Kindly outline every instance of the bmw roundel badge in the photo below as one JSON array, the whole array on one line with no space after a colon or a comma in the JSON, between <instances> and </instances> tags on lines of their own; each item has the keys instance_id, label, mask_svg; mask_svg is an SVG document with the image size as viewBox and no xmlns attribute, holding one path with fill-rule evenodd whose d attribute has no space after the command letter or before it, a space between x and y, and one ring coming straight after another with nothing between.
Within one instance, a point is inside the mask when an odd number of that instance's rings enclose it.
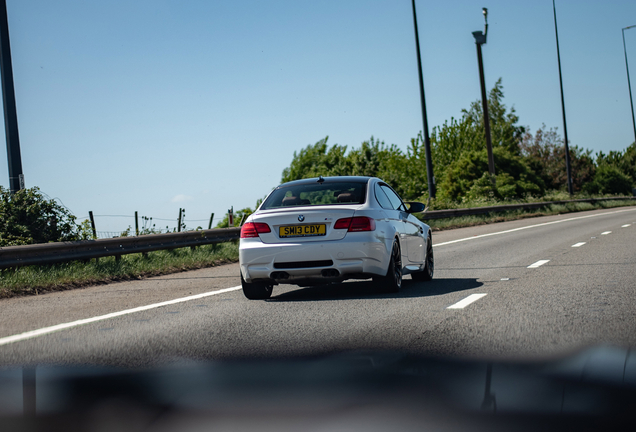
<instances>
[{"instance_id":1,"label":"bmw roundel badge","mask_svg":"<svg viewBox=\"0 0 636 432\"><path fill-rule=\"evenodd\" d=\"M305 218L303 215L299 215L298 217L298 221L303 222Z\"/></svg>"}]
</instances>

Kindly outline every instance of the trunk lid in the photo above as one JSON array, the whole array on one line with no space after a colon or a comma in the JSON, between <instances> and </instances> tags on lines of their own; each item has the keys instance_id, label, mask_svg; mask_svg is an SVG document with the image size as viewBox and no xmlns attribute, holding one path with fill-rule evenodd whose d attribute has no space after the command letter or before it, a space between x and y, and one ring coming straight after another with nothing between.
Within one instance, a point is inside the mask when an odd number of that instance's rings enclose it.
<instances>
[{"instance_id":1,"label":"trunk lid","mask_svg":"<svg viewBox=\"0 0 636 432\"><path fill-rule=\"evenodd\" d=\"M338 219L352 217L360 205L331 205L329 206L315 206L295 207L291 209L276 209L259 211L252 215L251 221L265 223L269 225L272 232L258 235L262 242L268 244L283 243L328 241L339 240L345 237L347 229L334 229L334 225Z\"/></svg>"}]
</instances>

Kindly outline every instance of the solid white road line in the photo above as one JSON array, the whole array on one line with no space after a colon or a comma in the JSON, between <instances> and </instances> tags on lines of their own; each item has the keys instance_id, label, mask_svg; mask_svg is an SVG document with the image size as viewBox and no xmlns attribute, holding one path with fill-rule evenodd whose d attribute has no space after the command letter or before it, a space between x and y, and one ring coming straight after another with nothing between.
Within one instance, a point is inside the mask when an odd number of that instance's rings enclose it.
<instances>
[{"instance_id":1,"label":"solid white road line","mask_svg":"<svg viewBox=\"0 0 636 432\"><path fill-rule=\"evenodd\" d=\"M601 235L607 235L613 232L611 231L604 231L606 232L602 232Z\"/></svg>"},{"instance_id":2,"label":"solid white road line","mask_svg":"<svg viewBox=\"0 0 636 432\"><path fill-rule=\"evenodd\" d=\"M624 224L626 225L622 225L621 228L625 228L631 226L631 224Z\"/></svg>"},{"instance_id":3,"label":"solid white road line","mask_svg":"<svg viewBox=\"0 0 636 432\"><path fill-rule=\"evenodd\" d=\"M56 325L35 330L11 336L0 338L0 346L37 337L59 331L95 322L106 320L125 315L171 305L207 297L241 289L241 285L233 287L204 293L162 302L139 307L94 317Z\"/></svg>"},{"instance_id":4,"label":"solid white road line","mask_svg":"<svg viewBox=\"0 0 636 432\"><path fill-rule=\"evenodd\" d=\"M527 267L528 268L537 268L549 262L551 260L540 260L536 262Z\"/></svg>"},{"instance_id":5,"label":"solid white road line","mask_svg":"<svg viewBox=\"0 0 636 432\"><path fill-rule=\"evenodd\" d=\"M487 294L483 293L485 294L472 294L460 301L446 308L449 309L462 309L474 302L487 295Z\"/></svg>"},{"instance_id":6,"label":"solid white road line","mask_svg":"<svg viewBox=\"0 0 636 432\"><path fill-rule=\"evenodd\" d=\"M586 244L586 242L580 242L578 243L577 243L571 246L572 247L580 247Z\"/></svg>"},{"instance_id":7,"label":"solid white road line","mask_svg":"<svg viewBox=\"0 0 636 432\"><path fill-rule=\"evenodd\" d=\"M454 240L432 245L435 247L477 239L492 236L514 232L523 230L555 224L571 221L602 216L607 215L614 214L631 211L636 211L636 209L630 209L626 210L621 210L612 212L576 217L549 222L533 225L497 232L479 235L471 237Z\"/></svg>"}]
</instances>

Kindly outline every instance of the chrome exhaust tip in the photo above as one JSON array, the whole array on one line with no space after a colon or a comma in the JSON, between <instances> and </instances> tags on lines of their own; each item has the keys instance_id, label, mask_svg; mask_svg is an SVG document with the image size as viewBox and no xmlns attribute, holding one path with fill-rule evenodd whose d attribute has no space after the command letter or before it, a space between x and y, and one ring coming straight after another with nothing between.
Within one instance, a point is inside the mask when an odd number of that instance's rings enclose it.
<instances>
[{"instance_id":1,"label":"chrome exhaust tip","mask_svg":"<svg viewBox=\"0 0 636 432\"><path fill-rule=\"evenodd\" d=\"M325 269L321 271L321 275L324 277L329 278L335 278L340 276L340 274L338 270L334 269Z\"/></svg>"},{"instance_id":2,"label":"chrome exhaust tip","mask_svg":"<svg viewBox=\"0 0 636 432\"><path fill-rule=\"evenodd\" d=\"M282 271L276 271L278 272L273 272L270 274L270 278L276 280L284 280L289 279L290 275L286 272Z\"/></svg>"}]
</instances>

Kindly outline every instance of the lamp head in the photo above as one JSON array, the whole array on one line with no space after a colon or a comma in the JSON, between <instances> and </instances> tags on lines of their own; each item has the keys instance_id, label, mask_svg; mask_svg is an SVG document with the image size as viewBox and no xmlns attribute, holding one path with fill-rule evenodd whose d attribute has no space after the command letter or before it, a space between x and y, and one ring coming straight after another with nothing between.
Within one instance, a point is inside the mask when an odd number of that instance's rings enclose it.
<instances>
[{"instance_id":1,"label":"lamp head","mask_svg":"<svg viewBox=\"0 0 636 432\"><path fill-rule=\"evenodd\" d=\"M487 22L488 9L484 7L483 9L482 7L482 12L484 16L484 18Z\"/></svg>"}]
</instances>

